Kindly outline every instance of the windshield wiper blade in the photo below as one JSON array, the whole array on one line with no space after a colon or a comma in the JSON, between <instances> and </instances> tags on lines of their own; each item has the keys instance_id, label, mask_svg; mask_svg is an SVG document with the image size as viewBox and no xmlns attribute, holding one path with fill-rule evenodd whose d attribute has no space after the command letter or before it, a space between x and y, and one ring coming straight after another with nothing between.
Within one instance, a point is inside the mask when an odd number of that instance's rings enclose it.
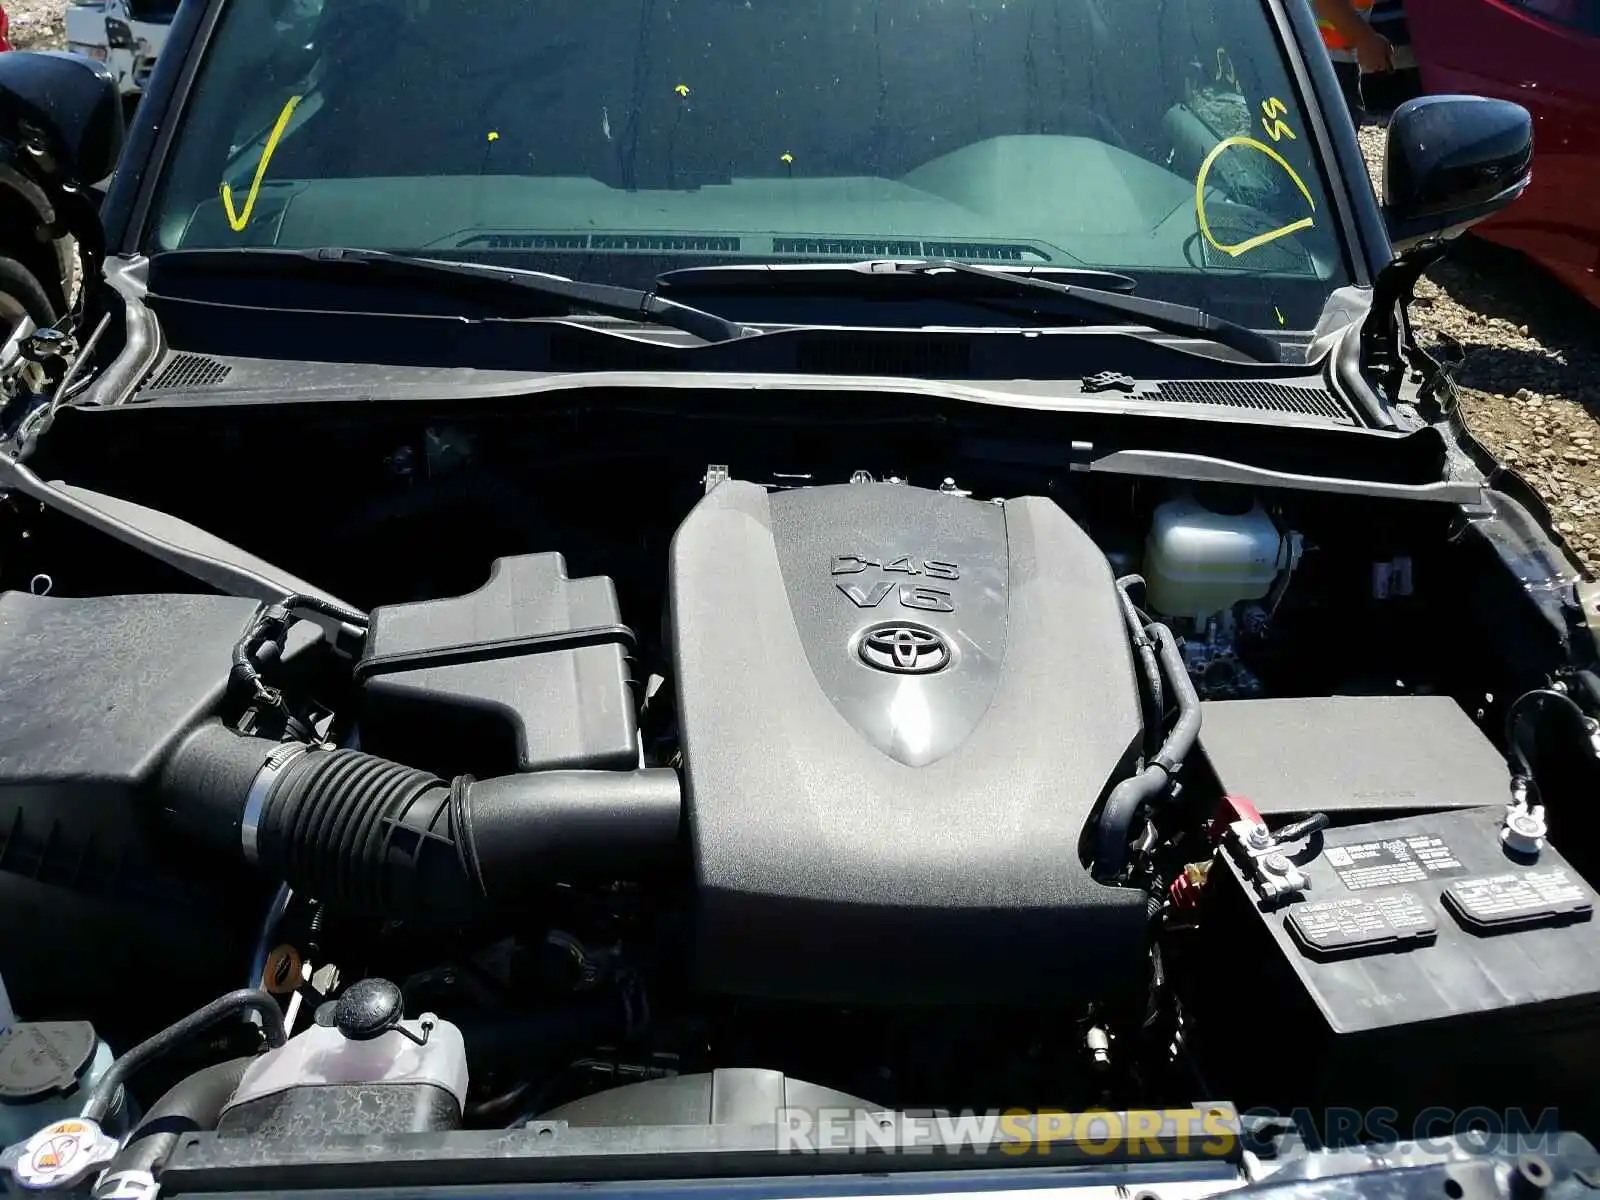
<instances>
[{"instance_id":1,"label":"windshield wiper blade","mask_svg":"<svg viewBox=\"0 0 1600 1200\"><path fill-rule=\"evenodd\" d=\"M211 271L257 272L263 269L310 273L329 272L376 279L403 280L433 285L459 283L474 290L488 286L559 301L568 310L648 322L685 332L710 343L732 341L760 332L753 327L671 300L651 291L572 280L566 277L478 263L443 260L418 255L340 247L301 249L243 247L168 251L156 256L159 263Z\"/></svg>"},{"instance_id":2,"label":"windshield wiper blade","mask_svg":"<svg viewBox=\"0 0 1600 1200\"><path fill-rule=\"evenodd\" d=\"M1259 362L1275 364L1282 361L1279 346L1269 337L1247 327L1210 314L1197 307L1023 275L1000 275L1008 280L1018 291L1037 290L1066 296L1084 302L1088 308L1104 313L1125 316L1152 329L1182 336L1196 336L1235 350ZM946 271L964 275L976 273L993 279L997 274L982 267L950 260L931 260L911 265L914 273L931 274Z\"/></svg>"},{"instance_id":3,"label":"windshield wiper blade","mask_svg":"<svg viewBox=\"0 0 1600 1200\"><path fill-rule=\"evenodd\" d=\"M871 260L860 262L785 262L758 264L730 264L676 269L660 275L656 281L675 291L718 293L741 291L770 293L779 291L814 292L819 284L856 282L851 277L869 277L874 281L896 275L902 280L926 276L928 267L944 264L944 260ZM1118 272L1093 268L1043 267L1010 268L973 266L964 278L997 281L992 288L976 282L974 292L1009 295L1008 280L1038 278L1119 292L1133 292L1137 286L1135 278ZM860 279L860 287L872 286L866 279Z\"/></svg>"},{"instance_id":4,"label":"windshield wiper blade","mask_svg":"<svg viewBox=\"0 0 1600 1200\"><path fill-rule=\"evenodd\" d=\"M1264 334L1191 306L1131 295L1119 291L950 260L887 260L845 265L847 270L841 274L829 264L807 264L813 285L824 278L840 283L858 278L854 294L867 294L867 289L881 287L886 279L897 278L982 280L1012 296L1041 291L1076 301L1090 314L1126 317L1132 322L1161 332L1204 339L1235 350L1258 362L1276 364L1282 361L1279 345ZM771 264L764 275L758 271L747 276L732 275L739 267L697 268L687 272L667 272L657 282L671 288L685 275L691 290L709 291L720 271L743 280L743 286L755 288L763 278L770 281L769 287L782 287L789 264Z\"/></svg>"}]
</instances>

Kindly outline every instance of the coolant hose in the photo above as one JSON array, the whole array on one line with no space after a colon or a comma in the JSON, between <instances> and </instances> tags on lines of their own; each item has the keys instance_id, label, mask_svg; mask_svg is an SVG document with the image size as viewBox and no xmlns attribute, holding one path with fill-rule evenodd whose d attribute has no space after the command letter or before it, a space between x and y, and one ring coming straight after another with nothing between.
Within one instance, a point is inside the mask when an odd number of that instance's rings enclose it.
<instances>
[{"instance_id":1,"label":"coolant hose","mask_svg":"<svg viewBox=\"0 0 1600 1200\"><path fill-rule=\"evenodd\" d=\"M118 1176L126 1172L140 1172L154 1175L172 1152L182 1134L215 1128L222 1110L237 1088L252 1058L247 1056L215 1064L189 1075L174 1086L159 1099L106 1169L95 1189L95 1197L118 1192Z\"/></svg>"},{"instance_id":2,"label":"coolant hose","mask_svg":"<svg viewBox=\"0 0 1600 1200\"><path fill-rule=\"evenodd\" d=\"M80 1115L88 1120L103 1121L118 1091L134 1072L193 1036L238 1013L252 1011L260 1015L267 1044L275 1048L286 1044L286 1033L282 1013L276 1000L263 989L238 989L212 1001L117 1057L96 1083L86 1099Z\"/></svg>"},{"instance_id":3,"label":"coolant hose","mask_svg":"<svg viewBox=\"0 0 1600 1200\"><path fill-rule=\"evenodd\" d=\"M1133 647L1144 678L1141 699L1143 708L1144 746L1143 753L1148 757L1156 751L1164 712L1164 698L1155 651L1130 592L1131 587L1144 585L1144 579L1136 574L1116 578L1115 586Z\"/></svg>"},{"instance_id":4,"label":"coolant hose","mask_svg":"<svg viewBox=\"0 0 1600 1200\"><path fill-rule=\"evenodd\" d=\"M1109 794L1098 824L1093 875L1106 882L1118 876L1126 865L1129 840L1134 824L1149 802L1164 791L1194 745L1200 729L1200 709L1198 697L1172 633L1164 624L1151 624L1146 631L1155 643L1157 657L1171 684L1179 714L1154 758L1137 774L1118 783Z\"/></svg>"},{"instance_id":5,"label":"coolant hose","mask_svg":"<svg viewBox=\"0 0 1600 1200\"><path fill-rule=\"evenodd\" d=\"M315 748L240 735L215 722L202 726L181 743L164 768L158 785L164 818L179 830L243 856L298 892L354 915L450 924L509 907L550 883L627 878L663 865L678 850L682 807L679 779L672 769L543 771L479 780L463 777L449 783L427 772L353 750Z\"/></svg>"},{"instance_id":6,"label":"coolant hose","mask_svg":"<svg viewBox=\"0 0 1600 1200\"><path fill-rule=\"evenodd\" d=\"M1172 775L1180 768L1197 741L1201 726L1200 701L1175 637L1165 625L1157 623L1149 627L1160 664L1171 683L1178 712L1177 717L1154 761Z\"/></svg>"}]
</instances>

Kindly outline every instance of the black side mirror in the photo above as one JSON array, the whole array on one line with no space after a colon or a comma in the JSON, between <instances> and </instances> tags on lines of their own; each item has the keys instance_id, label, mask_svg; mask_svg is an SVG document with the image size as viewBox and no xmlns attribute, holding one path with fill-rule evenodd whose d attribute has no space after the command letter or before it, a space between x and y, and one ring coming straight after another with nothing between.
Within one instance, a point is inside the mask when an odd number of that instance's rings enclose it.
<instances>
[{"instance_id":1,"label":"black side mirror","mask_svg":"<svg viewBox=\"0 0 1600 1200\"><path fill-rule=\"evenodd\" d=\"M15 52L0 54L0 139L22 147L29 156L26 166L49 181L70 186L94 184L113 173L122 145L124 130L123 113L115 77L105 64L77 55L55 52Z\"/></svg>"},{"instance_id":2,"label":"black side mirror","mask_svg":"<svg viewBox=\"0 0 1600 1200\"><path fill-rule=\"evenodd\" d=\"M1384 166L1383 211L1394 251L1399 254L1425 241L1455 238L1472 225L1503 209L1523 193L1530 181L1533 144L1531 116L1522 106L1507 101L1460 95L1435 95L1409 100L1394 111L1388 126Z\"/></svg>"}]
</instances>

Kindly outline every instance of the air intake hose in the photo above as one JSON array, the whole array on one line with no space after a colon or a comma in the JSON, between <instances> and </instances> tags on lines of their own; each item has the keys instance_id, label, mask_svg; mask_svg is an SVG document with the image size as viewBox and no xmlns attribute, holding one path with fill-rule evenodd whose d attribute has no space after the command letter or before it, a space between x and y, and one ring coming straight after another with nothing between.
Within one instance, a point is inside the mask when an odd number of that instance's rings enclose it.
<instances>
[{"instance_id":1,"label":"air intake hose","mask_svg":"<svg viewBox=\"0 0 1600 1200\"><path fill-rule=\"evenodd\" d=\"M385 759L352 750L328 750L240 735L215 722L197 728L172 754L159 780L161 806L168 824L211 845L237 852L270 874L338 909L358 915L450 922L510 906L535 888L555 882L627 878L663 865L678 847L682 805L679 781L672 769L546 771L481 780L462 777L450 782Z\"/></svg>"}]
</instances>

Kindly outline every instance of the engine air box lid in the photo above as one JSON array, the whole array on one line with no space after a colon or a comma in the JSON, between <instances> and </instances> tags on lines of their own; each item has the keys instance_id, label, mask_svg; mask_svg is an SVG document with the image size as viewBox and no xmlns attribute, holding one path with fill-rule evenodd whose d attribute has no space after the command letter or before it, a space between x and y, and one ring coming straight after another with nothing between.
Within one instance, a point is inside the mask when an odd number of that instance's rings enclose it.
<instances>
[{"instance_id":1,"label":"engine air box lid","mask_svg":"<svg viewBox=\"0 0 1600 1200\"><path fill-rule=\"evenodd\" d=\"M498 559L482 588L462 596L374 608L368 638L354 673L362 688L362 748L446 776L469 773L480 776L548 769L624 769L638 765L638 750L631 661L634 633L623 624L613 583L607 577L568 579L563 555L550 553Z\"/></svg>"},{"instance_id":2,"label":"engine air box lid","mask_svg":"<svg viewBox=\"0 0 1600 1200\"><path fill-rule=\"evenodd\" d=\"M823 1002L903 1004L982 1003L1105 996L1145 985L1145 900L1139 891L1100 885L1084 865L1083 837L1101 799L1137 754L1141 714L1128 639L1105 556L1056 504L1036 497L995 504L897 484L863 483L769 493L754 484L731 480L714 487L679 527L671 551L670 624L683 747L685 798L697 886L696 971L706 990Z\"/></svg>"}]
</instances>

